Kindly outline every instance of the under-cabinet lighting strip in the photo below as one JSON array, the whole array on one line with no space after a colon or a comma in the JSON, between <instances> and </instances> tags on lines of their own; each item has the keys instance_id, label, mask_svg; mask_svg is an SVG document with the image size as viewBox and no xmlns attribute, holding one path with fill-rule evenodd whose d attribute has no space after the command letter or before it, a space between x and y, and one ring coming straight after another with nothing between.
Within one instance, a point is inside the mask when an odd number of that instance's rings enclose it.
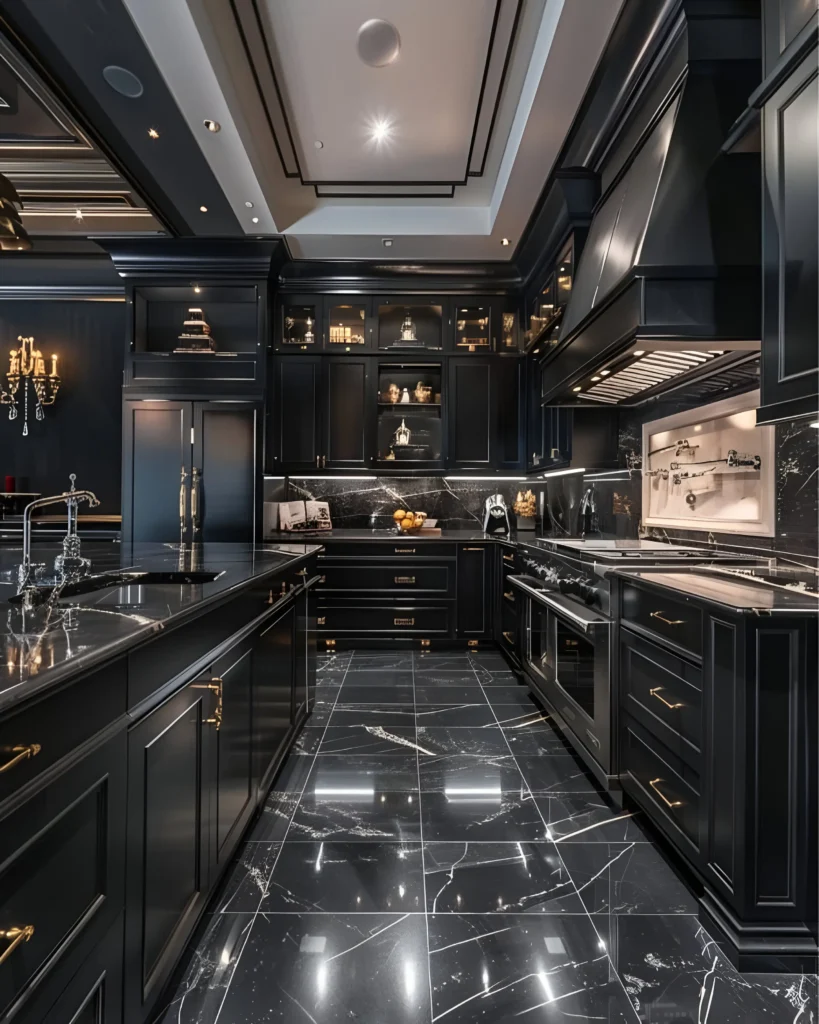
<instances>
[{"instance_id":1,"label":"under-cabinet lighting strip","mask_svg":"<svg viewBox=\"0 0 819 1024\"><path fill-rule=\"evenodd\" d=\"M540 474L539 479L544 479L562 476L566 475L583 474L586 472L585 468L557 470Z\"/></svg>"}]
</instances>

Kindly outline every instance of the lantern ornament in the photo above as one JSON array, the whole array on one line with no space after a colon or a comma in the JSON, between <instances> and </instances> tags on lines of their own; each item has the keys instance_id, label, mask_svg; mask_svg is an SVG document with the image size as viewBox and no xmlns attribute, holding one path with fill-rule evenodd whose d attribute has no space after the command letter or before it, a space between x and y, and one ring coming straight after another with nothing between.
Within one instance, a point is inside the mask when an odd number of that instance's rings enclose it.
<instances>
[{"instance_id":1,"label":"lantern ornament","mask_svg":"<svg viewBox=\"0 0 819 1024\"><path fill-rule=\"evenodd\" d=\"M30 392L33 391L33 402L35 410L35 418L41 422L44 418L44 407L54 404L61 382L57 369L58 355L52 355L50 373L46 372L45 360L40 350L34 348L34 338L18 336L19 347L10 351L9 368L6 374L7 392L0 384L0 403L9 405L9 420L16 420L19 414L21 401L23 414L23 436L28 436L28 427Z\"/></svg>"}]
</instances>

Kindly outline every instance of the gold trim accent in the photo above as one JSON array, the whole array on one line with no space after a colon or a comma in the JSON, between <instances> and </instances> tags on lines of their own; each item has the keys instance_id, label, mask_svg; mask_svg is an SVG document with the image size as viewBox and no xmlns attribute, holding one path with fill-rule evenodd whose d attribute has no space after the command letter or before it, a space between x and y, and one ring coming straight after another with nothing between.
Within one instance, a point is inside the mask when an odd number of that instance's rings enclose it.
<instances>
[{"instance_id":1,"label":"gold trim accent","mask_svg":"<svg viewBox=\"0 0 819 1024\"><path fill-rule=\"evenodd\" d=\"M210 682L201 684L192 684L192 689L206 689L217 693L217 705L212 718L205 719L205 724L214 724L217 732L220 731L223 717L223 681L221 677L213 677Z\"/></svg>"},{"instance_id":2,"label":"gold trim accent","mask_svg":"<svg viewBox=\"0 0 819 1024\"><path fill-rule=\"evenodd\" d=\"M317 617L317 625L322 626L324 626L326 622L326 617Z\"/></svg>"},{"instance_id":3,"label":"gold trim accent","mask_svg":"<svg viewBox=\"0 0 819 1024\"><path fill-rule=\"evenodd\" d=\"M477 648L480 642L476 639L471 639L467 641L467 648Z\"/></svg>"},{"instance_id":4,"label":"gold trim accent","mask_svg":"<svg viewBox=\"0 0 819 1024\"><path fill-rule=\"evenodd\" d=\"M464 547L463 550L465 551L476 552L480 552L484 550L484 548L482 547Z\"/></svg>"},{"instance_id":5,"label":"gold trim accent","mask_svg":"<svg viewBox=\"0 0 819 1024\"><path fill-rule=\"evenodd\" d=\"M0 930L0 938L4 938L13 940L7 948L0 956L0 965L5 962L22 942L28 942L33 935L35 930L34 925L27 925L21 928L15 927L5 930Z\"/></svg>"},{"instance_id":6,"label":"gold trim accent","mask_svg":"<svg viewBox=\"0 0 819 1024\"><path fill-rule=\"evenodd\" d=\"M514 603L514 593L512 592L504 592L503 594L504 598L513 603Z\"/></svg>"},{"instance_id":7,"label":"gold trim accent","mask_svg":"<svg viewBox=\"0 0 819 1024\"><path fill-rule=\"evenodd\" d=\"M508 563L514 563L514 555L509 555L503 554L502 557L503 560Z\"/></svg>"},{"instance_id":8,"label":"gold trim accent","mask_svg":"<svg viewBox=\"0 0 819 1024\"><path fill-rule=\"evenodd\" d=\"M662 793L657 784L663 780L659 777L653 780L649 780L649 784L651 787L658 795L665 804L670 808L676 808L682 806L682 801L671 801Z\"/></svg>"},{"instance_id":9,"label":"gold trim accent","mask_svg":"<svg viewBox=\"0 0 819 1024\"><path fill-rule=\"evenodd\" d=\"M328 639L324 641L326 646L327 647L334 648L336 645L336 640L334 639Z\"/></svg>"},{"instance_id":10,"label":"gold trim accent","mask_svg":"<svg viewBox=\"0 0 819 1024\"><path fill-rule=\"evenodd\" d=\"M650 613L650 617L662 622L668 625L672 626L684 624L685 620L671 620L664 617L663 618L662 611L655 611Z\"/></svg>"},{"instance_id":11,"label":"gold trim accent","mask_svg":"<svg viewBox=\"0 0 819 1024\"><path fill-rule=\"evenodd\" d=\"M681 703L671 703L661 696L660 697L660 692L664 687L654 687L649 690L650 695L654 697L664 704L668 708L675 710L683 707L685 705Z\"/></svg>"},{"instance_id":12,"label":"gold trim accent","mask_svg":"<svg viewBox=\"0 0 819 1024\"><path fill-rule=\"evenodd\" d=\"M508 643L512 644L514 641L512 633L507 631L503 631L502 635L506 639Z\"/></svg>"},{"instance_id":13,"label":"gold trim accent","mask_svg":"<svg viewBox=\"0 0 819 1024\"><path fill-rule=\"evenodd\" d=\"M40 752L42 748L40 744L30 744L23 746L23 745L12 747L12 753L16 755L11 760L0 766L0 774L5 772L16 766L20 762L34 757Z\"/></svg>"},{"instance_id":14,"label":"gold trim accent","mask_svg":"<svg viewBox=\"0 0 819 1024\"><path fill-rule=\"evenodd\" d=\"M428 639L422 639L420 642L421 647L424 648L429 648L431 645L431 641Z\"/></svg>"}]
</instances>

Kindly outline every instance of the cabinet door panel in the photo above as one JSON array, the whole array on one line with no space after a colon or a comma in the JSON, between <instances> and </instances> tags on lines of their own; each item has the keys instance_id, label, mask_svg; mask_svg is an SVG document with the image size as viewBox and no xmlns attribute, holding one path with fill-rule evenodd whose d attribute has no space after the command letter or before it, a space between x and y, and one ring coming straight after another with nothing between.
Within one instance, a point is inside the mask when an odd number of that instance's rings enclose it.
<instances>
[{"instance_id":1,"label":"cabinet door panel","mask_svg":"<svg viewBox=\"0 0 819 1024\"><path fill-rule=\"evenodd\" d=\"M244 826L252 813L254 800L251 732L252 724L252 650L250 642L244 642L231 650L213 666L213 673L221 688L221 719L213 736L216 755L214 800L211 804L215 823L215 862L219 867L229 859Z\"/></svg>"},{"instance_id":2,"label":"cabinet door panel","mask_svg":"<svg viewBox=\"0 0 819 1024\"><path fill-rule=\"evenodd\" d=\"M322 358L318 357L289 357L277 359L274 378L275 382L271 416L272 436L270 443L272 469L313 470L319 467L320 447L320 423Z\"/></svg>"},{"instance_id":3,"label":"cabinet door panel","mask_svg":"<svg viewBox=\"0 0 819 1024\"><path fill-rule=\"evenodd\" d=\"M522 426L521 412L523 396L522 386L524 365L522 360L513 358L495 360L492 370L493 394L493 404L497 425L493 434L494 450L492 454L493 467L501 469L518 469L522 466L520 449Z\"/></svg>"},{"instance_id":4,"label":"cabinet door panel","mask_svg":"<svg viewBox=\"0 0 819 1024\"><path fill-rule=\"evenodd\" d=\"M254 539L256 492L256 453L257 409L252 403L197 403L194 412L194 434L193 465L201 474L197 512L201 525L199 537L202 541L252 543Z\"/></svg>"},{"instance_id":5,"label":"cabinet door panel","mask_svg":"<svg viewBox=\"0 0 819 1024\"><path fill-rule=\"evenodd\" d=\"M341 467L362 467L368 464L369 458L367 425L373 413L367 401L368 359L327 358L324 367L323 407L324 439L322 468Z\"/></svg>"},{"instance_id":6,"label":"cabinet door panel","mask_svg":"<svg viewBox=\"0 0 819 1024\"><path fill-rule=\"evenodd\" d=\"M463 546L459 548L457 566L457 636L477 638L489 635L489 621L488 582L489 562L491 550L483 546Z\"/></svg>"},{"instance_id":7,"label":"cabinet door panel","mask_svg":"<svg viewBox=\"0 0 819 1024\"><path fill-rule=\"evenodd\" d=\"M190 474L190 456L191 402L176 402L126 401L124 407L123 440L124 444L123 501L123 542L169 542L178 539L180 534L180 488L182 467Z\"/></svg>"},{"instance_id":8,"label":"cabinet door panel","mask_svg":"<svg viewBox=\"0 0 819 1024\"><path fill-rule=\"evenodd\" d=\"M492 420L491 411L491 387L492 365L489 360L479 358L455 357L450 359L448 405L450 412L449 443L449 465L457 467L489 467L490 461Z\"/></svg>"},{"instance_id":9,"label":"cabinet door panel","mask_svg":"<svg viewBox=\"0 0 819 1024\"><path fill-rule=\"evenodd\" d=\"M255 778L259 780L261 789L265 789L287 742L292 725L293 685L293 650L295 627L295 608L291 606L271 624L263 627L255 643L253 659L253 713Z\"/></svg>"},{"instance_id":10,"label":"cabinet door panel","mask_svg":"<svg viewBox=\"0 0 819 1024\"><path fill-rule=\"evenodd\" d=\"M208 895L208 872L209 794L204 783L214 728L206 719L212 718L216 704L209 676L191 683L140 722L129 734L128 822L128 847L130 854L127 877L126 934L126 1019L136 1021L148 1018L153 1005L181 953Z\"/></svg>"}]
</instances>

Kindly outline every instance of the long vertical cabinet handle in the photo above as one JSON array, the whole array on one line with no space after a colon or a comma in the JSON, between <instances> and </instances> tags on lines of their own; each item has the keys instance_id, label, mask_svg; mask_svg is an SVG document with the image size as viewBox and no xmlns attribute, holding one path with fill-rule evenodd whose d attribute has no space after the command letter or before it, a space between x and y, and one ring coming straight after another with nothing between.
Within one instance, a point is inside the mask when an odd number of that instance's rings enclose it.
<instances>
[{"instance_id":1,"label":"long vertical cabinet handle","mask_svg":"<svg viewBox=\"0 0 819 1024\"><path fill-rule=\"evenodd\" d=\"M194 536L198 534L201 527L201 523L199 515L201 478L202 474L200 468L194 467L192 471L191 496L191 517L192 533Z\"/></svg>"},{"instance_id":2,"label":"long vertical cabinet handle","mask_svg":"<svg viewBox=\"0 0 819 1024\"><path fill-rule=\"evenodd\" d=\"M187 476L187 472L184 466L181 469L181 477L179 499L179 507L180 531L184 534L187 523L187 488L186 484Z\"/></svg>"}]
</instances>

